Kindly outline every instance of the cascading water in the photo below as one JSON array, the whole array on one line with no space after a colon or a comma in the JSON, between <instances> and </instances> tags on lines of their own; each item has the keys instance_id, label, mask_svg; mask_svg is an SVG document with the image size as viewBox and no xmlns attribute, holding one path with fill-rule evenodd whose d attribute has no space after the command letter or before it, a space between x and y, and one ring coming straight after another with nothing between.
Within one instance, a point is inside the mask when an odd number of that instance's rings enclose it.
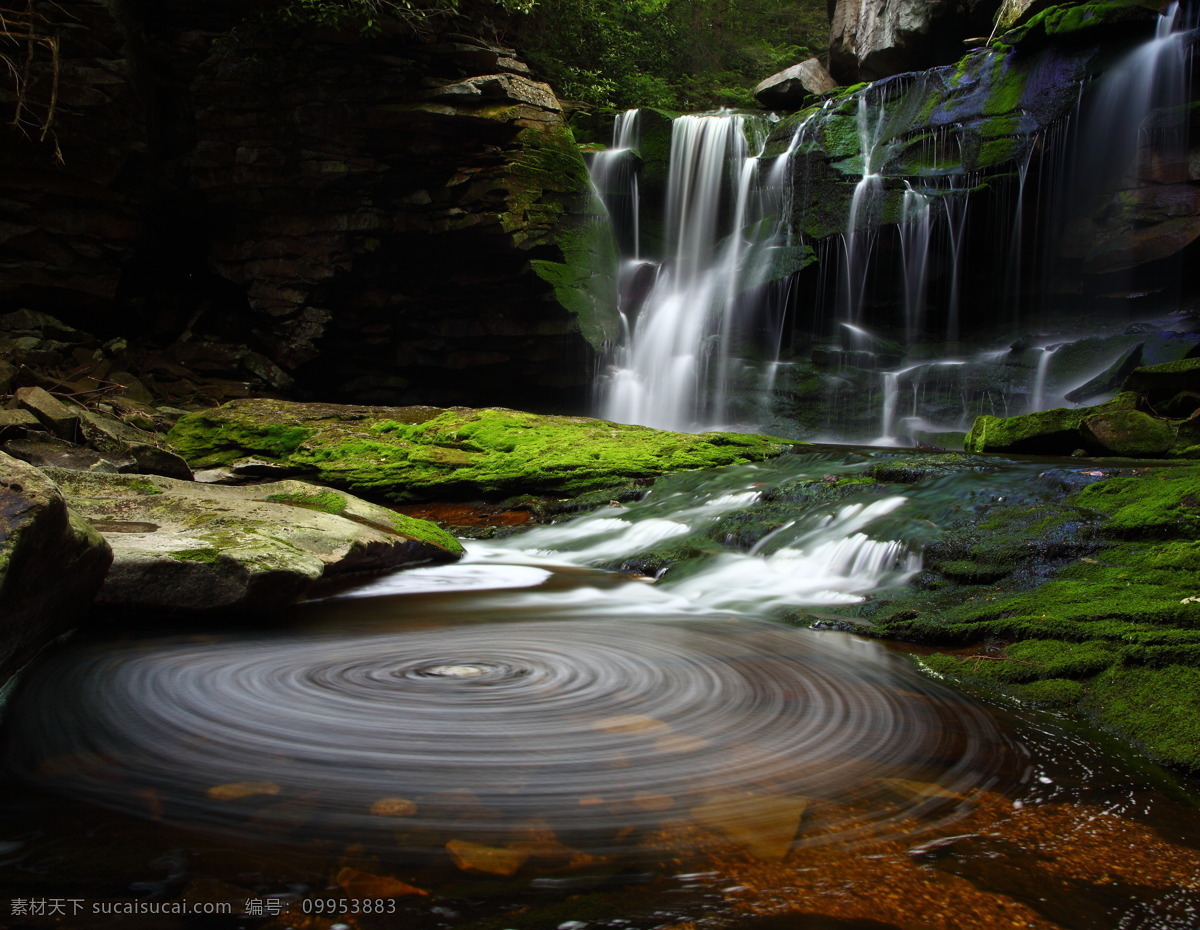
<instances>
[{"instance_id":1,"label":"cascading water","mask_svg":"<svg viewBox=\"0 0 1200 930\"><path fill-rule=\"evenodd\" d=\"M679 117L673 125L666 211L666 255L652 287L632 319L626 319L627 338L616 351L611 369L601 386L601 415L613 420L688 431L729 422L735 415L729 396L741 368L739 321L754 314L783 323L778 308L761 306L782 292L768 288L775 250L788 247L786 172L778 163L787 161L790 152L765 165L759 157L766 134L760 122L730 114Z\"/></svg>"}]
</instances>

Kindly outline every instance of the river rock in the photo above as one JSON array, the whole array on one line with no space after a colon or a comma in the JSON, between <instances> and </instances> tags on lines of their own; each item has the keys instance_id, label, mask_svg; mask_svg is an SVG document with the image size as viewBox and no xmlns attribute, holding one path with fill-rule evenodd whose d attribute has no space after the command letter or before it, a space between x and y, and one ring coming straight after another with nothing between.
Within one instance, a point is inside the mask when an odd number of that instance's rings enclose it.
<instances>
[{"instance_id":1,"label":"river rock","mask_svg":"<svg viewBox=\"0 0 1200 930\"><path fill-rule=\"evenodd\" d=\"M97 599L100 604L127 609L189 612L269 610L288 605L314 592L320 582L366 572L379 572L423 563L452 561L462 556L461 544L434 524L406 517L341 492L293 480L242 487L210 485L155 476L105 475L53 469L49 471L68 499L112 545L114 564Z\"/></svg>"},{"instance_id":2,"label":"river rock","mask_svg":"<svg viewBox=\"0 0 1200 930\"><path fill-rule=\"evenodd\" d=\"M69 508L56 485L35 468L0 452L0 681L4 680L47 643L73 627L87 613L112 561L111 549L101 536Z\"/></svg>"},{"instance_id":3,"label":"river rock","mask_svg":"<svg viewBox=\"0 0 1200 930\"><path fill-rule=\"evenodd\" d=\"M584 417L548 416L501 408L376 407L248 399L191 414L175 424L167 439L196 469L232 466L247 458L300 469L320 482L401 502L434 499L496 499L529 494L574 495L658 477L668 472L761 460L789 451L798 444L761 435L738 433L681 434Z\"/></svg>"},{"instance_id":4,"label":"river rock","mask_svg":"<svg viewBox=\"0 0 1200 930\"><path fill-rule=\"evenodd\" d=\"M754 88L754 97L767 109L799 109L809 97L824 94L837 88L837 82L815 57L783 70L765 79Z\"/></svg>"}]
</instances>

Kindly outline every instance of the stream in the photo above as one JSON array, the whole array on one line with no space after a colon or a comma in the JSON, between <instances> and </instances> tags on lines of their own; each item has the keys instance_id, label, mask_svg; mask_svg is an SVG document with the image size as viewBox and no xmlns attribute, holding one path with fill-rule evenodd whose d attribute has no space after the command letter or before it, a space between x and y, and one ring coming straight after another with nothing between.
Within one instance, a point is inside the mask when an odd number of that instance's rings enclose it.
<instances>
[{"instance_id":1,"label":"stream","mask_svg":"<svg viewBox=\"0 0 1200 930\"><path fill-rule=\"evenodd\" d=\"M919 653L824 627L853 625L854 604L906 582L920 567L921 547L974 508L1008 496L1032 502L1059 493L1039 476L1070 463L996 458L994 468L933 477L912 485L855 485L852 479L893 451L832 448L768 462L663 478L641 500L468 545L463 563L403 571L297 607L284 624L256 630L144 627L79 635L25 675L5 707L0 883L3 927L477 928L481 930L697 930L701 928L1191 928L1200 925L1200 818L1193 785L1148 764L1077 720L957 692L921 672ZM845 495L814 499L747 543L742 515L814 482L850 482ZM651 578L648 555L686 545L694 558Z\"/></svg>"}]
</instances>

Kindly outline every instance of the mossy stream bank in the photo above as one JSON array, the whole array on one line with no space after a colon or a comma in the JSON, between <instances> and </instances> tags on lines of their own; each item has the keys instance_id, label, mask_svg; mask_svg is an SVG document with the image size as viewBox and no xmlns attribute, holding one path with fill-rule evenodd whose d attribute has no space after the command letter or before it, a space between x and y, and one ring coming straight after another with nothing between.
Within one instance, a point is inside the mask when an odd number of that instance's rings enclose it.
<instances>
[{"instance_id":1,"label":"mossy stream bank","mask_svg":"<svg viewBox=\"0 0 1200 930\"><path fill-rule=\"evenodd\" d=\"M998 690L1022 702L1078 712L1133 743L1157 761L1197 773L1200 766L1200 465L1113 465L1108 461L1069 468L1048 468L1040 477L1042 494L992 502L955 521L925 552L924 567L907 589L866 602L861 611L871 635L932 645L944 650L919 660L929 671L956 682ZM939 459L913 460L917 475ZM981 467L962 456L962 467Z\"/></svg>"},{"instance_id":2,"label":"mossy stream bank","mask_svg":"<svg viewBox=\"0 0 1200 930\"><path fill-rule=\"evenodd\" d=\"M757 472L755 496L686 531L600 556L594 563L613 570L658 576L667 587L729 569L724 556L749 554L770 556L777 537L811 521L852 519L874 505L880 515L864 532L876 539L898 539L897 570L920 551L921 565L906 585L879 588L857 603L773 602L777 615L805 625L836 626L884 639L924 644L937 650L919 660L929 672L968 686L983 686L1025 703L1081 713L1163 763L1196 772L1200 763L1200 465L1178 462L1023 459L989 455L827 451L806 447L771 464L787 444L761 436L671 434L581 418L541 417L508 410L344 408L245 400L184 418L170 439L196 468L258 463L399 503L417 500L496 500L521 494L590 495L607 504L614 489L689 470L655 486L654 499L678 493L681 507L715 466L743 464ZM666 509L654 519L674 519Z\"/></svg>"}]
</instances>

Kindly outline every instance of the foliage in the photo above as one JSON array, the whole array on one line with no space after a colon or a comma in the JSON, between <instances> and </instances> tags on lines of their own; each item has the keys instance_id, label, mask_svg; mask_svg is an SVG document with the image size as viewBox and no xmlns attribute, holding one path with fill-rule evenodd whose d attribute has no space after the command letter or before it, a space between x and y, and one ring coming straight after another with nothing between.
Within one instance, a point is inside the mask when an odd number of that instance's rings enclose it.
<instances>
[{"instance_id":1,"label":"foliage","mask_svg":"<svg viewBox=\"0 0 1200 930\"><path fill-rule=\"evenodd\" d=\"M385 19L397 20L419 34L425 32L440 20L445 20L465 12L463 0L280 0L273 14L281 21L294 26L317 26L345 30L355 30L365 35L379 32ZM510 13L529 13L534 7L538 0L489 0L500 11Z\"/></svg>"},{"instance_id":2,"label":"foliage","mask_svg":"<svg viewBox=\"0 0 1200 930\"><path fill-rule=\"evenodd\" d=\"M828 29L824 0L623 0L560 0L540 3L530 14L512 23L520 50L545 74L562 96L591 106L607 108L656 107L678 110L702 110L720 106L754 106L750 91L762 79L823 49Z\"/></svg>"}]
</instances>

